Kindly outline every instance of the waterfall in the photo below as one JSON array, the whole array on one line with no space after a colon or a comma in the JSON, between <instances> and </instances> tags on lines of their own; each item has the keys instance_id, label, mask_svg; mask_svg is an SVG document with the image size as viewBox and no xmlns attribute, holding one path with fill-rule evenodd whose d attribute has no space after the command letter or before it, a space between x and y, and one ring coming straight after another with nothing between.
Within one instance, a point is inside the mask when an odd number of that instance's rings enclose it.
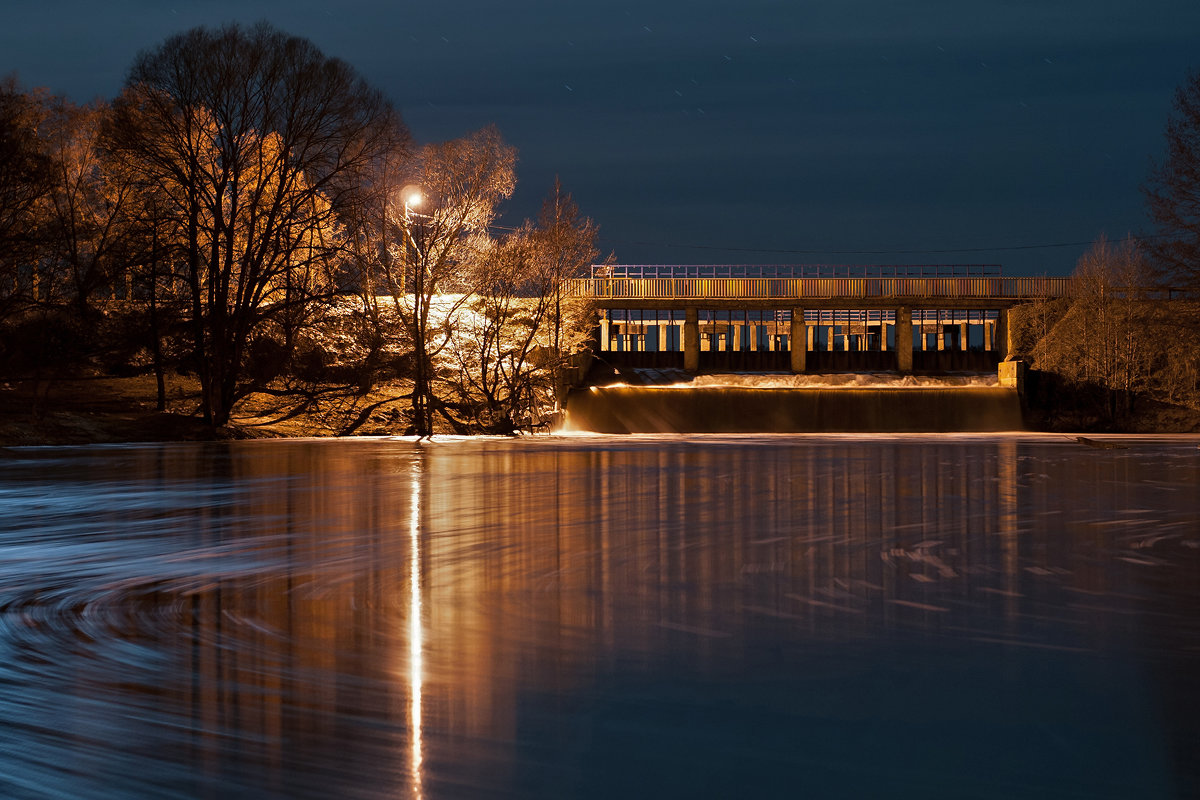
<instances>
[{"instance_id":1,"label":"waterfall","mask_svg":"<svg viewBox=\"0 0 1200 800\"><path fill-rule=\"evenodd\" d=\"M1017 390L994 385L958 385L925 379L917 385L892 382L874 386L811 383L803 386L737 385L704 383L663 386L593 386L572 393L567 402L566 429L604 433L624 433L901 432L1011 431L1023 429Z\"/></svg>"}]
</instances>

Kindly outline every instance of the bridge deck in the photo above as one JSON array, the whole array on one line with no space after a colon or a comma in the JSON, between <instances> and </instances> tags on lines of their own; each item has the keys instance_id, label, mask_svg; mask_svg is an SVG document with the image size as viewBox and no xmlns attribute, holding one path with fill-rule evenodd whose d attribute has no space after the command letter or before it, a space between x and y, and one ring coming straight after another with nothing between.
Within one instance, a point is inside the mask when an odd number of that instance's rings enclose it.
<instances>
[{"instance_id":1,"label":"bridge deck","mask_svg":"<svg viewBox=\"0 0 1200 800\"><path fill-rule=\"evenodd\" d=\"M848 277L844 278L768 277L591 277L568 281L567 292L568 297L587 298L606 308L764 308L876 308L917 307L998 309L1029 301L1073 296L1072 278L1034 277Z\"/></svg>"}]
</instances>

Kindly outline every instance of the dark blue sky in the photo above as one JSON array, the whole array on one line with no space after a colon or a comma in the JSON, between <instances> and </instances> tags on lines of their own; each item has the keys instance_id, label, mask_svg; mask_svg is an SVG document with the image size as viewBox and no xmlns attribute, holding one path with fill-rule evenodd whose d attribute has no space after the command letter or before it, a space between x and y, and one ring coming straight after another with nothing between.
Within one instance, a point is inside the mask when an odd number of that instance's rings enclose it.
<instances>
[{"instance_id":1,"label":"dark blue sky","mask_svg":"<svg viewBox=\"0 0 1200 800\"><path fill-rule=\"evenodd\" d=\"M1008 273L1068 273L1085 246L979 250L1090 241L1102 233L1149 232L1140 188L1152 158L1159 156L1173 89L1200 65L1200 4L1194 0L1046 0L893 2L889 0L624 2L583 5L555 0L423 2L216 0L66 2L11 2L0 37L0 72L16 71L25 86L45 86L80 100L115 95L135 54L192 25L265 19L348 61L393 99L419 142L455 137L493 122L520 152L518 193L508 205L508 220L533 215L556 174L601 227L602 245L624 263L1002 263Z\"/></svg>"}]
</instances>

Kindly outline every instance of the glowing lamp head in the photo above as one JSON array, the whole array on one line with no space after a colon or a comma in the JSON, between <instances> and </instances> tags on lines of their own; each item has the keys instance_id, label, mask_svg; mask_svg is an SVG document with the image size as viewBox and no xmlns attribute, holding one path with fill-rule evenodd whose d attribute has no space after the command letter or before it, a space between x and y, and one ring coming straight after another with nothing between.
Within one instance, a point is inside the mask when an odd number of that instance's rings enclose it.
<instances>
[{"instance_id":1,"label":"glowing lamp head","mask_svg":"<svg viewBox=\"0 0 1200 800\"><path fill-rule=\"evenodd\" d=\"M412 208L418 207L423 203L424 198L420 188L414 185L408 185L403 188L400 193L406 206Z\"/></svg>"}]
</instances>

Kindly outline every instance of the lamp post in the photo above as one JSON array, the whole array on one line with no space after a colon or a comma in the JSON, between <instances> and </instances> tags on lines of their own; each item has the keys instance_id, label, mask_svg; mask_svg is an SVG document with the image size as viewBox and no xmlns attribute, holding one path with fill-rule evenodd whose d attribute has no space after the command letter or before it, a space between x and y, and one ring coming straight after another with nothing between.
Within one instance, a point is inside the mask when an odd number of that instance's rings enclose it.
<instances>
[{"instance_id":1,"label":"lamp post","mask_svg":"<svg viewBox=\"0 0 1200 800\"><path fill-rule=\"evenodd\" d=\"M412 222L413 210L423 203L424 197L420 187L412 183L401 188L400 197L403 204L404 215L405 257L404 270L401 276L401 292L407 288L407 268L410 262L414 267L414 281L415 279L415 263L419 253L415 239L412 233Z\"/></svg>"},{"instance_id":2,"label":"lamp post","mask_svg":"<svg viewBox=\"0 0 1200 800\"><path fill-rule=\"evenodd\" d=\"M432 421L430 411L430 385L432 369L428 359L426 335L429 311L429 300L427 296L425 255L421 252L413 234L413 216L422 216L412 210L424 203L424 196L419 186L409 184L400 191L404 209L405 256L406 267L411 260L412 268L412 315L410 328L414 350L413 389L413 430L420 437L432 435ZM407 276L403 277L405 285Z\"/></svg>"}]
</instances>

